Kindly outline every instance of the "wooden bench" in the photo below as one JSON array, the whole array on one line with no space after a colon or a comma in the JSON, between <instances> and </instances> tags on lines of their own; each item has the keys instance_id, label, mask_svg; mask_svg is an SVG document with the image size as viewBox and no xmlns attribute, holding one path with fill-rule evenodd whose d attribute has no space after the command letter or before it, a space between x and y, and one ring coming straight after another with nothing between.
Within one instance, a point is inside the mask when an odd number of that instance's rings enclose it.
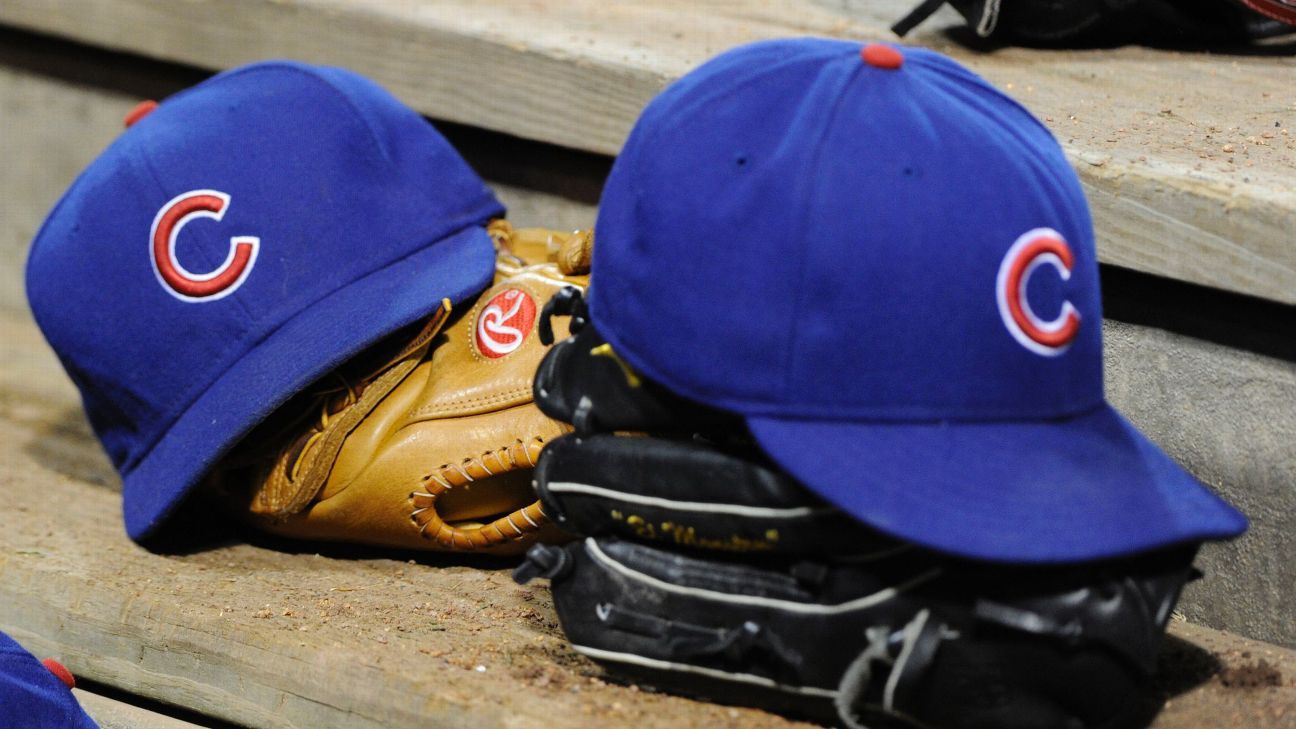
<instances>
[{"instance_id":1,"label":"wooden bench","mask_svg":"<svg viewBox=\"0 0 1296 729\"><path fill-rule=\"evenodd\" d=\"M0 482L8 515L0 535L0 628L39 656L56 656L82 679L242 726L279 728L644 726L790 727L798 724L775 715L678 698L605 682L598 668L566 646L544 585L516 586L502 563L279 542L231 529L215 514L189 525L183 552L152 553L128 541L121 526L118 481L81 416L78 399L30 320L18 312L0 313ZM1162 685L1170 698L1154 727L1177 729L1248 722L1252 729L1287 726L1282 718L1296 716L1296 652L1176 620L1163 659ZM108 727L178 729L187 723L92 694L83 698L86 708Z\"/></svg>"},{"instance_id":2,"label":"wooden bench","mask_svg":"<svg viewBox=\"0 0 1296 729\"><path fill-rule=\"evenodd\" d=\"M128 541L121 526L118 482L81 415L75 393L29 319L9 311L0 316L0 484L6 498L6 528L0 531L0 628L39 656L56 656L80 678L238 725L273 728L645 726L786 727L796 723L773 715L651 693L605 682L599 669L567 647L543 585L515 586L506 565L440 557L386 554L308 544L280 543L226 528L219 516L193 526L184 553L152 553ZM1276 728L1296 714L1296 652L1183 622L1174 622L1164 657L1161 682L1170 698L1154 727L1177 729L1248 722L1252 729ZM186 723L91 694L84 704L107 727L179 729Z\"/></svg>"},{"instance_id":3,"label":"wooden bench","mask_svg":"<svg viewBox=\"0 0 1296 729\"><path fill-rule=\"evenodd\" d=\"M727 47L763 38L811 34L857 39L895 40L885 28L915 4L909 0L768 1L615 3L593 0L541 3L477 0L439 2L308 0L117 0L7 0L0 8L0 22L159 59L215 70L273 56L344 65L372 76L428 116L578 149L614 155L644 104L668 82ZM1045 53L1017 48L981 53L966 50L941 33L953 15L949 10L930 21L908 40L949 53L1013 94L1049 125L1070 154L1088 189L1099 231L1101 260L1162 276L1296 304L1296 185L1296 129L1291 60L1280 56L1226 56L1129 48Z\"/></svg>"},{"instance_id":4,"label":"wooden bench","mask_svg":"<svg viewBox=\"0 0 1296 729\"><path fill-rule=\"evenodd\" d=\"M350 66L379 80L441 125L498 189L516 223L572 228L589 226L603 173L642 104L665 83L708 56L740 41L805 32L884 39L883 24L907 10L908 1L730 2L717 7L672 2L648 4L344 1L6 0L0 7L0 33L0 222L0 480L10 513L0 534L0 627L41 655L55 655L92 683L238 724L260 726L788 725L781 717L652 694L604 682L598 669L565 647L544 588L513 586L505 566L285 543L226 528L219 516L195 527L196 542L181 553L151 554L128 541L121 527L119 485L82 417L75 393L27 315L20 277L27 244L57 194L119 132L121 116L140 98L164 96L221 68L262 57L289 56ZM1130 48L1102 52L966 51L944 35L948 12L911 40L951 52L1018 96L1055 130L1087 184L1100 236L1108 310L1120 315L1105 326L1108 397L1173 456L1253 517L1252 533L1233 544L1210 546L1200 560L1209 578L1188 588L1167 656L1173 698L1155 726L1282 725L1296 714L1296 664L1288 651L1193 625L1195 621L1295 645L1296 515L1291 507L1296 481L1296 367L1283 341L1296 299L1295 148L1285 126L1295 110L1288 59L1263 55L1225 57ZM1279 685L1239 690L1248 675L1267 676L1261 658L1280 673Z\"/></svg>"}]
</instances>

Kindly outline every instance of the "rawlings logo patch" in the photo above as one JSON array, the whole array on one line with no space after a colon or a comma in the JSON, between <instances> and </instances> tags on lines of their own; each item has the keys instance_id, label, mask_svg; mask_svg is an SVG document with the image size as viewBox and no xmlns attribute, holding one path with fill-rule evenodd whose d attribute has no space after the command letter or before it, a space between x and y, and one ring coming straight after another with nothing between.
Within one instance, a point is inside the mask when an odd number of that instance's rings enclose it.
<instances>
[{"instance_id":1,"label":"rawlings logo patch","mask_svg":"<svg viewBox=\"0 0 1296 729\"><path fill-rule=\"evenodd\" d=\"M215 190L201 189L184 193L172 199L161 208L153 220L149 241L149 253L156 278L166 291L177 299L188 302L214 301L233 293L246 279L255 264L260 244L258 237L239 236L231 238L228 255L223 263L214 270L204 273L191 272L181 265L176 255L177 238L184 226L196 218L209 218L220 222L230 204L230 195Z\"/></svg>"},{"instance_id":2,"label":"rawlings logo patch","mask_svg":"<svg viewBox=\"0 0 1296 729\"><path fill-rule=\"evenodd\" d=\"M1073 252L1059 232L1048 228L1036 228L1020 236L1004 256L997 275L996 290L998 307L1003 323L1015 340L1028 350L1043 356L1056 356L1064 353L1078 334L1081 318L1075 307L1067 300L1063 300L1059 314L1050 321L1041 320L1031 308L1026 295L1028 284L1033 273L1041 266L1048 265L1055 269L1063 281L1069 280L1073 265Z\"/></svg>"},{"instance_id":3,"label":"rawlings logo patch","mask_svg":"<svg viewBox=\"0 0 1296 729\"><path fill-rule=\"evenodd\" d=\"M506 356L519 348L531 330L536 318L536 306L531 296L521 289L509 288L495 295L482 309L477 320L475 341L478 349L485 357L496 358Z\"/></svg>"}]
</instances>

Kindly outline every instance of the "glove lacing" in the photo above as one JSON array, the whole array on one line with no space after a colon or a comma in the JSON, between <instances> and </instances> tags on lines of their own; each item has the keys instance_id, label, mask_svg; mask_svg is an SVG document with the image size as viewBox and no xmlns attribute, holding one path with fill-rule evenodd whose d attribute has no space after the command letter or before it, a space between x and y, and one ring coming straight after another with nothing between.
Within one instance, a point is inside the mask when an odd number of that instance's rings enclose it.
<instances>
[{"instance_id":1,"label":"glove lacing","mask_svg":"<svg viewBox=\"0 0 1296 729\"><path fill-rule=\"evenodd\" d=\"M512 444L482 454L480 458L469 458L459 463L444 464L422 478L425 490L411 492L409 497L414 507L409 519L418 526L420 536L431 539L448 548L469 550L491 546L523 537L542 528L549 521L539 500L483 525L457 525L446 522L436 510L436 501L453 488L466 486L480 479L521 468L533 468L537 457L544 446L544 439L538 436L526 441L518 439ZM492 470L486 461L493 456L497 469Z\"/></svg>"},{"instance_id":2,"label":"glove lacing","mask_svg":"<svg viewBox=\"0 0 1296 729\"><path fill-rule=\"evenodd\" d=\"M848 666L842 676L834 702L840 720L847 729L867 729L864 712L885 715L890 721L901 720L913 727L924 726L898 708L905 703L904 696L923 676L934 660L937 649L943 640L957 638L958 634L939 621L932 620L930 609L922 609L899 632L883 625L870 628L865 632L870 645ZM877 696L868 696L871 690L875 693L873 674L875 664L888 668L879 703L875 703Z\"/></svg>"}]
</instances>

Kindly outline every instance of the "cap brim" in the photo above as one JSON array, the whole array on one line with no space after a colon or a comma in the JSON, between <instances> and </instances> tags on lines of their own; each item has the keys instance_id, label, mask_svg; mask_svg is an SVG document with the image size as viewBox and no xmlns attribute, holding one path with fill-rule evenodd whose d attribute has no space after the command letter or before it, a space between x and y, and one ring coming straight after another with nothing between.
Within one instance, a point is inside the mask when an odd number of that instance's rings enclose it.
<instances>
[{"instance_id":1,"label":"cap brim","mask_svg":"<svg viewBox=\"0 0 1296 729\"><path fill-rule=\"evenodd\" d=\"M495 254L486 230L473 226L441 240L341 288L302 311L255 346L199 397L181 416L139 464L123 478L123 507L127 533L135 540L147 538L178 505L224 453L291 396L385 336L430 314L445 297L457 304L483 290L493 278Z\"/></svg>"},{"instance_id":2,"label":"cap brim","mask_svg":"<svg viewBox=\"0 0 1296 729\"><path fill-rule=\"evenodd\" d=\"M1175 463L1112 408L1107 404L1071 418L1034 422L932 423L830 422L748 417L750 430L769 456L810 488L864 522L883 531L938 550L976 559L1013 562L1056 563L1116 557L1172 544L1234 537L1246 530L1246 519Z\"/></svg>"}]
</instances>

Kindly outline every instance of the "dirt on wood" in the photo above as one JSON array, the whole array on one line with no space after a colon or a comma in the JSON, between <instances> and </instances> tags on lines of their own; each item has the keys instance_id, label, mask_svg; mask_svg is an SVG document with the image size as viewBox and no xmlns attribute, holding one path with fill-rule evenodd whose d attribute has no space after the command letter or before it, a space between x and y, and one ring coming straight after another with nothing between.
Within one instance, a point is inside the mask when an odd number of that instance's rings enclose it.
<instances>
[{"instance_id":1,"label":"dirt on wood","mask_svg":"<svg viewBox=\"0 0 1296 729\"><path fill-rule=\"evenodd\" d=\"M1296 726L1296 651L1279 647L1180 621L1171 623L1170 634L1160 657L1157 687L1165 701L1153 727L1247 727L1251 729L1281 729Z\"/></svg>"},{"instance_id":2,"label":"dirt on wood","mask_svg":"<svg viewBox=\"0 0 1296 729\"><path fill-rule=\"evenodd\" d=\"M620 685L566 644L543 580L521 587L510 579L511 562L396 553L276 540L230 525L225 518L200 508L189 510L156 553L128 541L121 526L119 482L98 448L70 389L26 322L9 320L3 332L10 347L0 359L0 487L6 498L4 529L0 529L0 629L66 646L65 661L83 677L209 712L229 701L229 694L204 693L203 681L220 682L213 666L227 666L252 697L260 684L272 689L302 661L335 667L331 700L341 712L371 710L387 685L410 685L420 695L406 700L510 726L789 727L798 723L767 713L662 695L643 687ZM1250 729L1296 726L1296 652L1175 620L1159 661L1156 728L1246 725ZM197 653L179 664L181 648Z\"/></svg>"},{"instance_id":3,"label":"dirt on wood","mask_svg":"<svg viewBox=\"0 0 1296 729\"><path fill-rule=\"evenodd\" d=\"M480 707L534 719L541 705L554 726L793 726L797 723L770 714L671 697L611 681L596 664L575 653L565 642L543 581L520 587L510 579L508 562L477 562L430 556L402 559L336 546L315 554L313 546L267 541L255 534L227 531L218 525L187 527L200 549L188 554L154 555L129 542L121 532L113 489L68 480L40 493L8 474L2 487L11 497L11 515L0 562L0 583L17 570L41 572L53 579L93 581L104 593L126 593L143 604L166 603L178 619L224 635L250 634L265 644L316 648L319 660L337 660L340 667L363 662L386 671L423 676L430 694L468 709ZM1181 622L1175 622L1162 657L1157 689L1164 705L1153 727L1247 726L1251 729L1290 727L1296 720L1296 653ZM59 434L91 446L88 432L65 424ZM94 508L94 524L80 508L65 508L69 499ZM67 530L69 512L77 529ZM101 483L115 483L105 471ZM84 476L84 461L74 468Z\"/></svg>"},{"instance_id":4,"label":"dirt on wood","mask_svg":"<svg viewBox=\"0 0 1296 729\"><path fill-rule=\"evenodd\" d=\"M543 580L521 587L511 580L511 561L387 552L275 540L231 525L222 515L191 508L153 553L129 541L122 528L120 484L84 420L76 396L30 323L5 317L0 330L8 344L0 354L0 490L5 500L0 538L0 628L25 643L53 649L78 677L231 720L267 727L276 719L275 696L325 705L314 715L335 718L327 726L356 726L348 717L363 716L373 725L418 726L449 716L453 725L518 726L641 726L790 727L797 723L758 711L696 702L610 681L597 666L573 651L564 639ZM308 671L325 685L303 685L296 674Z\"/></svg>"}]
</instances>

